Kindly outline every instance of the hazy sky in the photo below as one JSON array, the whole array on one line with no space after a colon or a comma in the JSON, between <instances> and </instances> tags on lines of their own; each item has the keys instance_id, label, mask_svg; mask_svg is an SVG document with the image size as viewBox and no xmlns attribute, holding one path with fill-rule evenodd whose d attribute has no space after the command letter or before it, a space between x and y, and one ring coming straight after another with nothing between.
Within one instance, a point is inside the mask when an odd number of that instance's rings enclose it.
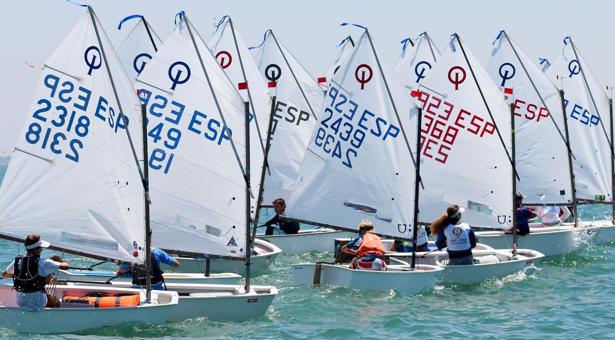
<instances>
[{"instance_id":1,"label":"hazy sky","mask_svg":"<svg viewBox=\"0 0 615 340\"><path fill-rule=\"evenodd\" d=\"M615 84L614 50L612 40L615 29L612 23L615 6L611 1L588 0L582 1L560 0L511 0L507 1L487 0L466 1L460 0L399 1L357 0L311 0L303 1L281 0L242 1L232 0L207 1L133 0L99 0L81 2L92 4L111 39L117 46L125 33L116 30L118 21L130 14L144 14L163 40L172 31L174 14L183 9L204 37L212 32L214 19L229 13L248 46L259 44L265 29L272 28L277 36L314 76L323 75L336 53L335 46L351 29L338 26L343 21L363 24L369 28L385 61L394 66L399 57L401 39L408 36L415 37L423 31L429 32L438 46L443 48L452 32L459 32L466 45L486 65L491 48L491 43L500 29L506 29L518 45L532 58L546 57L553 61L561 49L563 37L570 34L602 84ZM53 50L76 23L84 9L60 0L20 0L3 2L0 6L0 36L2 44L0 71L0 156L11 151L27 115L41 70L27 65L41 66Z\"/></svg>"}]
</instances>

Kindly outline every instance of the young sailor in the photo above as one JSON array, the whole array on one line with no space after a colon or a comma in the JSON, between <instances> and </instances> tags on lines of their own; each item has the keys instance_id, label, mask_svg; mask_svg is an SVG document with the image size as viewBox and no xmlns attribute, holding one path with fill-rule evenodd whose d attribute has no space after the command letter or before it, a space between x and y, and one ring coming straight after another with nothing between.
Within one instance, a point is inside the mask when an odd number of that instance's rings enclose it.
<instances>
[{"instance_id":1,"label":"young sailor","mask_svg":"<svg viewBox=\"0 0 615 340\"><path fill-rule=\"evenodd\" d=\"M299 223L292 221L287 220L285 214L286 204L284 198L277 198L272 202L276 215L271 219L265 223L267 227L265 235L273 235L273 231L274 229L273 224L277 224L280 229L286 234L297 234L300 229Z\"/></svg>"},{"instance_id":2,"label":"young sailor","mask_svg":"<svg viewBox=\"0 0 615 340\"><path fill-rule=\"evenodd\" d=\"M438 249L447 248L449 259L449 265L468 265L473 264L472 248L476 247L476 238L474 232L468 224L462 222L462 214L465 210L457 205L450 205L447 209L446 213L437 218L430 226L432 235L437 235L436 245Z\"/></svg>"},{"instance_id":3,"label":"young sailor","mask_svg":"<svg viewBox=\"0 0 615 340\"><path fill-rule=\"evenodd\" d=\"M160 267L160 264L163 263L173 267L174 268L178 268L180 264L177 260L169 255L161 249L157 248L152 248L151 255L152 270L151 273L151 284L153 290L166 290L164 283L163 272ZM133 279L132 284L133 288L146 288L146 277L147 279L145 268L133 266L132 268L128 265L122 264L116 273L116 276L121 276L124 274L131 274Z\"/></svg>"},{"instance_id":4,"label":"young sailor","mask_svg":"<svg viewBox=\"0 0 615 340\"><path fill-rule=\"evenodd\" d=\"M529 222L530 219L537 217L537 214L533 212L530 208L522 206L524 195L520 192L515 193L515 219L516 217L515 226L518 235L524 236L530 233Z\"/></svg>"},{"instance_id":5,"label":"young sailor","mask_svg":"<svg viewBox=\"0 0 615 340\"><path fill-rule=\"evenodd\" d=\"M557 206L546 206L541 208L540 215L541 221L543 226L548 227L557 226L561 225L565 221L572 215L570 211L567 206L562 206L561 208Z\"/></svg>"},{"instance_id":6,"label":"young sailor","mask_svg":"<svg viewBox=\"0 0 615 340\"><path fill-rule=\"evenodd\" d=\"M350 268L355 269L359 269L383 271L386 270L385 254L385 250L380 238L380 237L373 233L374 226L372 222L368 220L364 220L359 225L359 236L347 244L342 247L342 252L355 256L350 265Z\"/></svg>"},{"instance_id":7,"label":"young sailor","mask_svg":"<svg viewBox=\"0 0 615 340\"><path fill-rule=\"evenodd\" d=\"M56 255L48 259L41 256L43 249L50 246L49 242L42 240L40 235L31 234L27 236L24 243L27 251L26 256L17 256L13 262L8 266L2 274L3 279L13 275L14 288L17 292L17 304L21 309L29 311L39 311L46 307L48 300L47 295L45 294L46 278L49 274L57 273L58 269L68 269L70 265Z\"/></svg>"}]
</instances>

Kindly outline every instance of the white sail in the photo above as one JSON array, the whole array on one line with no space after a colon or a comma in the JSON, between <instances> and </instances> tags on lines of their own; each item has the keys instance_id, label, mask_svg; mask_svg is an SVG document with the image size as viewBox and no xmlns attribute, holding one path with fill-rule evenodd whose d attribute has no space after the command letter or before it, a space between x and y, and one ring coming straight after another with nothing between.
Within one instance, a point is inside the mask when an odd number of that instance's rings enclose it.
<instances>
[{"instance_id":1,"label":"white sail","mask_svg":"<svg viewBox=\"0 0 615 340\"><path fill-rule=\"evenodd\" d=\"M512 166L509 158L511 141L511 126L510 113L501 93L470 51L464 45L467 62L457 35L453 35L448 48L431 70L430 76L421 81L419 102L422 106L421 178L425 188L420 193L420 221L431 221L443 213L449 204L457 204L466 208L463 219L470 224L503 228L509 225L512 208ZM476 83L478 83L490 110L489 112Z\"/></svg>"},{"instance_id":2,"label":"white sail","mask_svg":"<svg viewBox=\"0 0 615 340\"><path fill-rule=\"evenodd\" d=\"M346 60L350 56L355 45L351 35L349 35L340 42L337 46L338 50L337 54L335 58L325 73L325 81L321 83L321 87L326 91L330 83L334 76L337 71Z\"/></svg>"},{"instance_id":3,"label":"white sail","mask_svg":"<svg viewBox=\"0 0 615 340\"><path fill-rule=\"evenodd\" d=\"M46 62L32 105L25 118L25 126L19 137L0 191L0 234L20 238L32 233L41 235L54 246L95 256L139 263L144 261L145 244L144 194L138 167L127 134L123 114L127 120L137 152L142 147L141 124L138 99L98 19L92 20L90 13L85 13L77 24ZM109 74L113 79L119 98L119 104L116 99ZM101 37L99 42L95 25Z\"/></svg>"},{"instance_id":4,"label":"white sail","mask_svg":"<svg viewBox=\"0 0 615 340\"><path fill-rule=\"evenodd\" d=\"M509 96L514 107L515 123L515 167L519 176L516 190L525 193L527 203L572 203L571 175L569 167L563 110L558 89L552 83L532 61L510 38L505 32L501 31L496 38L487 70L493 81L500 87L501 91Z\"/></svg>"},{"instance_id":5,"label":"white sail","mask_svg":"<svg viewBox=\"0 0 615 340\"><path fill-rule=\"evenodd\" d=\"M118 24L118 29L129 32L125 37L118 49L118 55L125 70L133 82L135 81L147 63L155 54L157 49L162 45L162 41L153 29L141 15L133 15L125 18ZM135 21L137 22L130 28L128 21Z\"/></svg>"},{"instance_id":6,"label":"white sail","mask_svg":"<svg viewBox=\"0 0 615 340\"><path fill-rule=\"evenodd\" d=\"M279 42L271 31L266 31L264 40L260 46L254 49L256 63L269 85L272 95L276 96L275 110L270 149L268 157L269 171L266 176L263 203L266 204L279 197L288 198L297 179L299 168L312 133L317 123L318 113L323 101L324 95L322 90L314 79L288 50Z\"/></svg>"},{"instance_id":7,"label":"white sail","mask_svg":"<svg viewBox=\"0 0 615 340\"><path fill-rule=\"evenodd\" d=\"M587 63L570 39L566 37L560 57L549 67L546 74L559 87L564 90L566 115L567 115L571 148L574 155L573 166L575 181L577 199L612 201L611 172L611 152L608 138L609 120L609 101L600 84L589 68Z\"/></svg>"},{"instance_id":8,"label":"white sail","mask_svg":"<svg viewBox=\"0 0 615 340\"><path fill-rule=\"evenodd\" d=\"M420 82L428 76L430 71L433 67L438 59L441 53L433 43L428 34L424 31L417 39L413 46L408 46L410 40L403 40L404 44L402 56L395 68L395 72L400 82L405 86L409 93L412 90L416 89Z\"/></svg>"},{"instance_id":9,"label":"white sail","mask_svg":"<svg viewBox=\"0 0 615 340\"><path fill-rule=\"evenodd\" d=\"M156 247L190 252L243 257L246 249L245 238L246 233L245 188L241 163L245 155L244 132L244 105L242 99L190 22L184 19L180 14L177 26L139 76L137 84L142 102L147 105L151 201L151 226L153 231L152 242ZM201 59L194 47L192 37L197 46Z\"/></svg>"},{"instance_id":10,"label":"white sail","mask_svg":"<svg viewBox=\"0 0 615 340\"><path fill-rule=\"evenodd\" d=\"M239 91L244 101L250 103L250 113L251 117L250 126L251 188L254 196L252 213L255 213L256 197L259 191L267 134L271 112L271 100L269 96L267 86L249 51L230 18L226 15L218 25L209 44L212 53L232 83Z\"/></svg>"},{"instance_id":11,"label":"white sail","mask_svg":"<svg viewBox=\"0 0 615 340\"><path fill-rule=\"evenodd\" d=\"M405 117L410 116L412 106L408 95L404 95L401 88L386 65L382 65L384 77L380 70L378 61L366 31L359 39L351 55L335 75L327 92L317 127L312 137L301 168L299 180L288 204L287 212L290 217L356 230L359 221L366 219L373 221L376 232L389 236L411 238L413 220L415 172L411 156L385 82L389 83L392 96L395 100L402 98L408 99L395 102L399 115Z\"/></svg>"}]
</instances>

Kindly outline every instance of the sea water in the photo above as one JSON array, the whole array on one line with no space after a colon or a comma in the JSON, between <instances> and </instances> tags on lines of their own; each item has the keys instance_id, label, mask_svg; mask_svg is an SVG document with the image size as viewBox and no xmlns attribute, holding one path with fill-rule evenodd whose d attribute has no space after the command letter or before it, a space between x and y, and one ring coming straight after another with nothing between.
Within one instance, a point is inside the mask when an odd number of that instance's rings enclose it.
<instances>
[{"instance_id":1,"label":"sea water","mask_svg":"<svg viewBox=\"0 0 615 340\"><path fill-rule=\"evenodd\" d=\"M325 285L317 287L293 285L289 265L300 262L331 260L331 254L313 253L298 255L281 254L267 271L253 279L253 284L274 285L280 290L265 316L247 322L212 322L202 319L148 326L141 324L128 324L123 326L94 329L83 333L36 337L17 334L9 330L0 329L0 337L55 339L104 339L124 337L209 338L289 339L348 338L374 339L433 338L491 338L532 339L581 337L586 338L615 338L615 245L591 246L575 254L548 258L526 273L521 273L471 286L440 285L426 293L408 296L394 292L366 292ZM4 269L21 249L22 245L0 240L0 267ZM604 219L609 210L600 206L584 207L581 216L585 219ZM87 260L67 255L68 262L75 265L87 264ZM0 165L0 181L6 170Z\"/></svg>"}]
</instances>

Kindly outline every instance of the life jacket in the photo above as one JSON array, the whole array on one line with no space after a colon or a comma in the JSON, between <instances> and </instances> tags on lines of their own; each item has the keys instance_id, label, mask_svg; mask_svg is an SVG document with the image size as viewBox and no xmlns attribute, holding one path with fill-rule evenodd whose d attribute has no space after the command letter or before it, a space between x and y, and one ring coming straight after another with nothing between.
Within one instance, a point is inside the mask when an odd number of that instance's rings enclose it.
<instances>
[{"instance_id":1,"label":"life jacket","mask_svg":"<svg viewBox=\"0 0 615 340\"><path fill-rule=\"evenodd\" d=\"M541 217L541 221L544 226L553 226L561 224L560 211L562 210L558 207L551 206L549 207L544 207L542 208Z\"/></svg>"},{"instance_id":2,"label":"life jacket","mask_svg":"<svg viewBox=\"0 0 615 340\"><path fill-rule=\"evenodd\" d=\"M160 265L156 259L153 253L151 255L151 262L152 266L151 273L151 285L162 283L164 281L163 274L164 272L161 270ZM146 286L146 280L147 274L146 270L144 266L139 266L133 265L132 274L133 278L132 283L133 285Z\"/></svg>"},{"instance_id":3,"label":"life jacket","mask_svg":"<svg viewBox=\"0 0 615 340\"><path fill-rule=\"evenodd\" d=\"M45 281L45 277L39 275L39 268L38 264L40 256L35 255L31 256L19 256L15 258L14 265L14 276L13 274L14 289L19 292L26 293L30 293L44 291L46 283Z\"/></svg>"},{"instance_id":4,"label":"life jacket","mask_svg":"<svg viewBox=\"0 0 615 340\"><path fill-rule=\"evenodd\" d=\"M64 296L61 301L65 304L73 304L77 306L100 308L128 307L134 306L138 306L140 303L140 294L130 294L132 295L117 296L95 297L86 297Z\"/></svg>"},{"instance_id":5,"label":"life jacket","mask_svg":"<svg viewBox=\"0 0 615 340\"><path fill-rule=\"evenodd\" d=\"M360 257L369 252L375 252L383 254L385 253L384 247L380 239L377 235L367 232L363 236L361 244L357 252Z\"/></svg>"},{"instance_id":6,"label":"life jacket","mask_svg":"<svg viewBox=\"0 0 615 340\"><path fill-rule=\"evenodd\" d=\"M471 250L471 246L469 233L471 229L467 223L460 223L462 224L455 225L449 224L444 230L444 234L446 238L447 248L449 252L457 252Z\"/></svg>"},{"instance_id":7,"label":"life jacket","mask_svg":"<svg viewBox=\"0 0 615 340\"><path fill-rule=\"evenodd\" d=\"M519 235L522 236L526 235L530 233L528 214L527 215L528 208L524 207L520 207L522 208L518 208L515 210L515 214L516 220L515 225Z\"/></svg>"}]
</instances>

